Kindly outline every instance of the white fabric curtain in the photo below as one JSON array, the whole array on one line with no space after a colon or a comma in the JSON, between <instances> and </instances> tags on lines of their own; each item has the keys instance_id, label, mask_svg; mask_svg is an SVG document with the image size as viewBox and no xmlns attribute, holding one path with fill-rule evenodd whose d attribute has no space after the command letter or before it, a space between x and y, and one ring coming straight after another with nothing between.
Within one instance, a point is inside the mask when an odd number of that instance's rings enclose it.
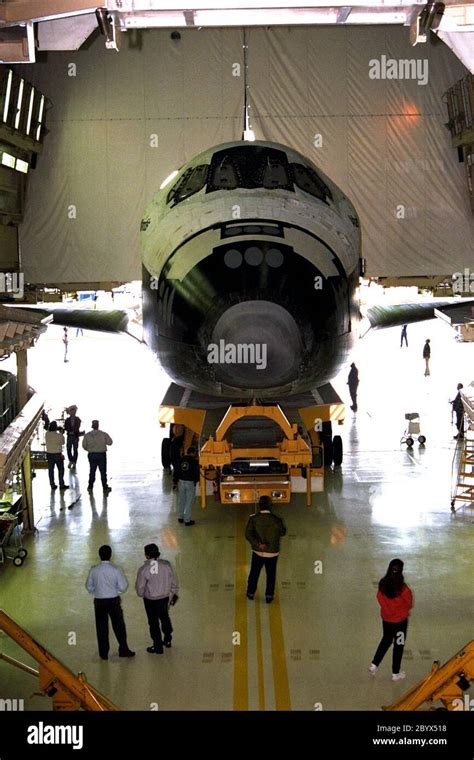
<instances>
[{"instance_id":1,"label":"white fabric curtain","mask_svg":"<svg viewBox=\"0 0 474 760\"><path fill-rule=\"evenodd\" d=\"M454 54L438 40L411 48L406 28L390 27L254 28L248 31L248 75L251 123L257 137L287 144L307 155L347 193L358 210L362 222L363 252L371 275L449 274L470 264L474 241L474 222L470 210L465 167L458 163L447 129L443 93L467 72ZM27 281L41 283L140 279L139 229L142 212L166 176L199 151L218 143L241 138L243 123L243 69L242 30L236 29L180 30L180 42L170 40L170 30L149 30L138 35L126 34L120 53L106 50L100 37L88 49L70 53L49 53L46 61L27 68L24 75L48 95L53 104L47 115L48 134L36 170L30 173L25 221L21 228L22 261ZM370 79L370 61L385 59L428 61L428 84L418 84L416 80Z\"/></svg>"}]
</instances>

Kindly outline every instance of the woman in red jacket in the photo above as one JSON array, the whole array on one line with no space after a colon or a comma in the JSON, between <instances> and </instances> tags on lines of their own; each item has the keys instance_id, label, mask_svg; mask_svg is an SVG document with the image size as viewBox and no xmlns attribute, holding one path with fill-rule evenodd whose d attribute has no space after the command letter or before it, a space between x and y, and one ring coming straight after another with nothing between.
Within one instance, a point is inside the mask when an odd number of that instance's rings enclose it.
<instances>
[{"instance_id":1,"label":"woman in red jacket","mask_svg":"<svg viewBox=\"0 0 474 760\"><path fill-rule=\"evenodd\" d=\"M405 678L405 673L400 670L407 630L409 612L413 605L413 599L411 589L404 583L403 571L404 563L399 559L395 559L390 562L386 575L380 580L377 598L381 608L381 615L383 622L383 635L369 669L370 673L374 675L388 650L393 642L392 680L397 681Z\"/></svg>"}]
</instances>

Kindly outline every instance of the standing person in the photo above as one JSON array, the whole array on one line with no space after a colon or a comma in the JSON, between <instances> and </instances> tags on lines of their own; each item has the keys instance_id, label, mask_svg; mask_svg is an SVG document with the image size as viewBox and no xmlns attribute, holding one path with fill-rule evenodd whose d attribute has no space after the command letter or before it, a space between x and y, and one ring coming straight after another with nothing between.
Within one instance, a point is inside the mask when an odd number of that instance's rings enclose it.
<instances>
[{"instance_id":1,"label":"standing person","mask_svg":"<svg viewBox=\"0 0 474 760\"><path fill-rule=\"evenodd\" d=\"M463 384L458 382L457 389L457 394L454 399L450 402L452 406L452 409L456 416L456 425L458 432L454 437L456 439L464 439L464 408L461 395L461 391L463 388Z\"/></svg>"},{"instance_id":2,"label":"standing person","mask_svg":"<svg viewBox=\"0 0 474 760\"><path fill-rule=\"evenodd\" d=\"M174 425L173 430L173 436L170 445L170 460L173 473L173 488L177 487L179 471L179 467L182 456L182 451L184 439L184 428L180 425Z\"/></svg>"},{"instance_id":3,"label":"standing person","mask_svg":"<svg viewBox=\"0 0 474 760\"><path fill-rule=\"evenodd\" d=\"M359 375L358 370L355 364L356 363L352 363L347 382L352 402L351 409L356 413L358 408L357 403L357 391L359 383Z\"/></svg>"},{"instance_id":4,"label":"standing person","mask_svg":"<svg viewBox=\"0 0 474 760\"><path fill-rule=\"evenodd\" d=\"M168 610L169 605L174 605L178 599L177 593L178 589L177 581L171 565L169 561L159 559L160 553L157 544L149 544L144 547L146 561L138 571L136 582L136 594L143 599L149 625L149 631L154 645L147 648L147 652L154 654L163 654L163 643L166 648L171 648L173 630Z\"/></svg>"},{"instance_id":5,"label":"standing person","mask_svg":"<svg viewBox=\"0 0 474 760\"><path fill-rule=\"evenodd\" d=\"M79 327L77 327L76 330L76 339L79 335L83 336L83 328Z\"/></svg>"},{"instance_id":6,"label":"standing person","mask_svg":"<svg viewBox=\"0 0 474 760\"><path fill-rule=\"evenodd\" d=\"M109 647L109 616L119 645L119 657L132 657L136 654L128 647L126 628L121 603L120 594L124 593L128 587L128 582L121 569L111 563L112 550L110 546L104 545L99 548L100 564L95 565L90 569L85 586L88 592L94 595L94 605L97 637L100 658L104 660L108 659Z\"/></svg>"},{"instance_id":7,"label":"standing person","mask_svg":"<svg viewBox=\"0 0 474 760\"><path fill-rule=\"evenodd\" d=\"M192 512L195 496L195 488L200 476L199 462L196 458L196 447L188 447L186 456L182 457L177 474L178 490L178 522L190 526L194 525L195 521L191 519Z\"/></svg>"},{"instance_id":8,"label":"standing person","mask_svg":"<svg viewBox=\"0 0 474 760\"><path fill-rule=\"evenodd\" d=\"M99 420L92 420L92 430L84 435L82 446L88 452L88 456L90 467L88 487L88 491L92 492L97 468L99 468L104 494L107 495L112 489L108 486L107 479L107 446L114 444L111 438L106 432L99 430Z\"/></svg>"},{"instance_id":9,"label":"standing person","mask_svg":"<svg viewBox=\"0 0 474 760\"><path fill-rule=\"evenodd\" d=\"M54 471L56 466L58 470L59 486L61 491L70 488L64 484L64 463L62 451L64 444L64 436L58 429L56 421L52 421L49 425L48 430L45 434L45 440L47 456L49 478L51 490L57 490L54 479Z\"/></svg>"},{"instance_id":10,"label":"standing person","mask_svg":"<svg viewBox=\"0 0 474 760\"><path fill-rule=\"evenodd\" d=\"M399 559L395 559L390 562L386 575L380 580L377 598L381 608L381 615L383 623L383 636L379 644L369 669L370 674L374 675L389 648L393 642L392 672L392 680L397 681L405 678L405 673L400 669L406 638L409 612L413 605L413 599L411 589L404 583L403 571L404 563Z\"/></svg>"},{"instance_id":11,"label":"standing person","mask_svg":"<svg viewBox=\"0 0 474 760\"><path fill-rule=\"evenodd\" d=\"M430 339L426 339L423 349L423 357L425 361L425 374L424 372L425 377L430 375L430 366L429 366L431 354L430 341Z\"/></svg>"},{"instance_id":12,"label":"standing person","mask_svg":"<svg viewBox=\"0 0 474 760\"><path fill-rule=\"evenodd\" d=\"M265 565L266 573L266 586L265 597L267 603L272 603L274 596L277 563L280 549L280 538L286 534L286 526L281 518L273 514L271 510L272 504L270 497L262 496L259 500L257 512L249 517L246 529L245 536L251 545L252 551L251 569L248 577L247 590L247 599L254 599L261 570Z\"/></svg>"},{"instance_id":13,"label":"standing person","mask_svg":"<svg viewBox=\"0 0 474 760\"><path fill-rule=\"evenodd\" d=\"M69 468L75 468L77 462L78 454L79 437L83 434L80 430L81 424L81 419L76 415L77 409L77 405L72 405L66 409L68 416L65 421L64 428L67 435L66 442L68 459L69 461Z\"/></svg>"},{"instance_id":14,"label":"standing person","mask_svg":"<svg viewBox=\"0 0 474 760\"><path fill-rule=\"evenodd\" d=\"M67 327L63 327L63 334L64 354L64 362L68 362L67 356L68 352L68 346L69 342L68 335L68 331Z\"/></svg>"},{"instance_id":15,"label":"standing person","mask_svg":"<svg viewBox=\"0 0 474 760\"><path fill-rule=\"evenodd\" d=\"M407 332L407 323L402 326L401 336L401 340L400 347L404 346L403 345L404 340L405 342L406 347L408 347Z\"/></svg>"}]
</instances>

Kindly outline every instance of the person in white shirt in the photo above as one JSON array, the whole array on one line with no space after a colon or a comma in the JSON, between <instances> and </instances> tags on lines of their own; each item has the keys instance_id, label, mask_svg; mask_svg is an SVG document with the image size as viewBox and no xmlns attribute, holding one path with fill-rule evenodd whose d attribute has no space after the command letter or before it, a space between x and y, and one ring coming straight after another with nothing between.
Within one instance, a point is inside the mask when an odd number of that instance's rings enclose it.
<instances>
[{"instance_id":1,"label":"person in white shirt","mask_svg":"<svg viewBox=\"0 0 474 760\"><path fill-rule=\"evenodd\" d=\"M113 441L107 433L99 429L99 420L92 420L92 430L85 434L82 445L84 449L88 452L88 456L90 467L88 491L92 492L97 468L99 469L104 493L106 496L112 490L107 483L107 446L112 445Z\"/></svg>"},{"instance_id":2,"label":"person in white shirt","mask_svg":"<svg viewBox=\"0 0 474 760\"><path fill-rule=\"evenodd\" d=\"M51 489L56 491L57 487L54 480L54 471L56 466L58 470L59 486L61 491L70 488L64 484L64 461L62 451L64 444L64 438L63 433L59 431L56 421L52 421L49 425L48 430L45 435L46 450L47 456L49 478Z\"/></svg>"}]
</instances>

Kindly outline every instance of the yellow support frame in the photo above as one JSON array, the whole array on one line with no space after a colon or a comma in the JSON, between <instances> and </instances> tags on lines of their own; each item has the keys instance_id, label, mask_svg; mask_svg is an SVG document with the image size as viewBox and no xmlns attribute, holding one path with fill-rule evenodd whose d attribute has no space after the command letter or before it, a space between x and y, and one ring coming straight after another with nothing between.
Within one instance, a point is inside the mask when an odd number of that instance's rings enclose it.
<instances>
[{"instance_id":1,"label":"yellow support frame","mask_svg":"<svg viewBox=\"0 0 474 760\"><path fill-rule=\"evenodd\" d=\"M431 673L391 705L382 709L389 711L408 711L417 710L426 702L441 701L448 710L454 710L458 709L454 700L463 700L464 690L457 684L463 675L467 683L474 680L474 640L472 640L441 667L438 660L433 663Z\"/></svg>"},{"instance_id":2,"label":"yellow support frame","mask_svg":"<svg viewBox=\"0 0 474 760\"><path fill-rule=\"evenodd\" d=\"M52 698L54 710L73 711L83 709L87 711L118 711L119 708L87 682L85 674L80 672L77 677L9 616L4 610L0 610L0 628L14 641L39 663L39 672L11 658L0 654L0 658L19 668L39 677L39 684L41 691Z\"/></svg>"}]
</instances>

